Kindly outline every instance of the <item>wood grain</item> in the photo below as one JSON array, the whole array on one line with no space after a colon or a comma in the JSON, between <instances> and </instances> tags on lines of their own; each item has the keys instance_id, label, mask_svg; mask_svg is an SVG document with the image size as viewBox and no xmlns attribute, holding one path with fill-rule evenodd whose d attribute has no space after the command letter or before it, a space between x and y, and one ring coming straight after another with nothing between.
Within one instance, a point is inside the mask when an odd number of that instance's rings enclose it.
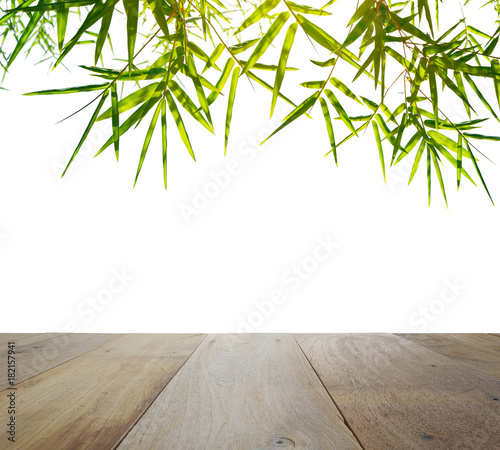
<instances>
[{"instance_id":1,"label":"wood grain","mask_svg":"<svg viewBox=\"0 0 500 450\"><path fill-rule=\"evenodd\" d=\"M44 333L40 334L3 334L0 338L0 369L6 374L7 358L7 342L12 340L16 342L15 352L16 366L16 383L19 383L82 354L121 336L116 334L54 333ZM0 377L0 391L8 387L6 377Z\"/></svg>"},{"instance_id":2,"label":"wood grain","mask_svg":"<svg viewBox=\"0 0 500 450\"><path fill-rule=\"evenodd\" d=\"M209 335L156 400L120 445L118 450L143 448L148 449L190 450L207 449L268 449L283 448L318 449L359 449L360 447L295 341L291 335L248 334L226 335Z\"/></svg>"},{"instance_id":3,"label":"wood grain","mask_svg":"<svg viewBox=\"0 0 500 450\"><path fill-rule=\"evenodd\" d=\"M366 449L416 449L491 450L500 448L500 381L470 368L466 365L394 335L360 335L295 335L298 341L355 434Z\"/></svg>"},{"instance_id":4,"label":"wood grain","mask_svg":"<svg viewBox=\"0 0 500 450\"><path fill-rule=\"evenodd\" d=\"M500 338L487 334L396 334L399 336L416 343L436 352L470 365L477 370L500 379Z\"/></svg>"},{"instance_id":5,"label":"wood grain","mask_svg":"<svg viewBox=\"0 0 500 450\"><path fill-rule=\"evenodd\" d=\"M173 335L144 334L140 335L127 335L113 340L72 360L44 372L18 385L18 445L24 449L97 449L102 450L111 449L128 431L149 406L203 339L205 335ZM0 399L0 411L6 411L7 398L4 394Z\"/></svg>"}]
</instances>

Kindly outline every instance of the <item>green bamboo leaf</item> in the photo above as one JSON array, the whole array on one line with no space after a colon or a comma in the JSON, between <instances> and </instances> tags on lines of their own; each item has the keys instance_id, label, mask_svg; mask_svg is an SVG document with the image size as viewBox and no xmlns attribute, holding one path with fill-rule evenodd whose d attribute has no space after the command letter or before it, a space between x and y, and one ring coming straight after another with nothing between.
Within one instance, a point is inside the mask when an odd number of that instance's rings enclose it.
<instances>
[{"instance_id":1,"label":"green bamboo leaf","mask_svg":"<svg viewBox=\"0 0 500 450\"><path fill-rule=\"evenodd\" d=\"M436 129L438 129L439 119L438 95L437 87L434 69L432 65L429 65L428 68L429 79L431 99L433 107L435 126Z\"/></svg>"},{"instance_id":2,"label":"green bamboo leaf","mask_svg":"<svg viewBox=\"0 0 500 450\"><path fill-rule=\"evenodd\" d=\"M295 107L296 108L283 119L283 123L274 131L263 141L259 144L261 145L282 129L287 126L299 117L305 114L314 104L318 97L318 93L314 93L314 94L307 98L302 103Z\"/></svg>"},{"instance_id":3,"label":"green bamboo leaf","mask_svg":"<svg viewBox=\"0 0 500 450\"><path fill-rule=\"evenodd\" d=\"M30 5L36 1L37 0L25 0L21 5L16 8L6 11L6 14L0 18L0 25L2 25L14 16L19 12L24 10L25 9ZM46 6L48 5L44 5L44 7Z\"/></svg>"},{"instance_id":4,"label":"green bamboo leaf","mask_svg":"<svg viewBox=\"0 0 500 450\"><path fill-rule=\"evenodd\" d=\"M22 94L26 96L37 95L45 95L66 94L84 92L88 92L92 91L101 90L106 88L110 85L107 83L100 84L90 85L66 88L45 90L33 92Z\"/></svg>"},{"instance_id":5,"label":"green bamboo leaf","mask_svg":"<svg viewBox=\"0 0 500 450\"><path fill-rule=\"evenodd\" d=\"M238 80L240 72L239 66L236 66L233 71L231 80L229 98L228 96L228 101L226 117L225 128L224 153L226 155L228 141L233 108L236 92Z\"/></svg>"},{"instance_id":6,"label":"green bamboo leaf","mask_svg":"<svg viewBox=\"0 0 500 450\"><path fill-rule=\"evenodd\" d=\"M44 11L36 11L31 17L22 34L17 41L16 45L14 49L7 62L6 69L10 67L15 59L21 51L30 38L38 23L44 15ZM38 5L44 5L48 0L40 0Z\"/></svg>"},{"instance_id":7,"label":"green bamboo leaf","mask_svg":"<svg viewBox=\"0 0 500 450\"><path fill-rule=\"evenodd\" d=\"M127 41L128 57L128 61L129 75L132 70L136 38L137 36L137 31L139 8L139 0L123 0L124 7L127 18Z\"/></svg>"},{"instance_id":8,"label":"green bamboo leaf","mask_svg":"<svg viewBox=\"0 0 500 450\"><path fill-rule=\"evenodd\" d=\"M394 145L393 152L391 160L391 166L393 165L395 158L400 147L403 135L404 132L407 126L407 121L408 117L406 113L407 112L405 112L402 117L401 122L398 128L398 132L395 144Z\"/></svg>"},{"instance_id":9,"label":"green bamboo leaf","mask_svg":"<svg viewBox=\"0 0 500 450\"><path fill-rule=\"evenodd\" d=\"M227 80L235 63L233 59L228 59L222 72L221 76L216 84L217 91L212 92L207 99L208 103L211 104L215 101L224 87Z\"/></svg>"},{"instance_id":10,"label":"green bamboo leaf","mask_svg":"<svg viewBox=\"0 0 500 450\"><path fill-rule=\"evenodd\" d=\"M474 133L464 132L463 135L472 139L486 140L499 141L500 141L500 136L494 136L478 134Z\"/></svg>"},{"instance_id":11,"label":"green bamboo leaf","mask_svg":"<svg viewBox=\"0 0 500 450\"><path fill-rule=\"evenodd\" d=\"M375 2L375 0L365 0L356 10L354 14L351 18L347 25L348 27L350 26L360 19L374 6Z\"/></svg>"},{"instance_id":12,"label":"green bamboo leaf","mask_svg":"<svg viewBox=\"0 0 500 450\"><path fill-rule=\"evenodd\" d=\"M169 32L168 27L166 16L161 0L147 0L147 2L159 27L160 27L163 32L165 36L169 36Z\"/></svg>"},{"instance_id":13,"label":"green bamboo leaf","mask_svg":"<svg viewBox=\"0 0 500 450\"><path fill-rule=\"evenodd\" d=\"M465 141L468 150L471 156L474 165L479 177L480 177L482 183L493 205L494 205L494 202L485 182L485 181L478 166L477 161L467 141Z\"/></svg>"},{"instance_id":14,"label":"green bamboo leaf","mask_svg":"<svg viewBox=\"0 0 500 450\"><path fill-rule=\"evenodd\" d=\"M352 133L357 134L356 130L351 121L349 117L335 95L334 95L332 91L328 89L323 90L339 115L341 119Z\"/></svg>"},{"instance_id":15,"label":"green bamboo leaf","mask_svg":"<svg viewBox=\"0 0 500 450\"><path fill-rule=\"evenodd\" d=\"M154 82L132 93L126 97L121 99L118 104L118 110L120 114L140 104L148 101L152 96L160 83L158 82ZM97 121L108 119L112 117L112 108L109 108L97 118Z\"/></svg>"},{"instance_id":16,"label":"green bamboo leaf","mask_svg":"<svg viewBox=\"0 0 500 450\"><path fill-rule=\"evenodd\" d=\"M326 80L321 80L317 81L311 81L300 83L300 86L311 89L322 89L326 83Z\"/></svg>"},{"instance_id":17,"label":"green bamboo leaf","mask_svg":"<svg viewBox=\"0 0 500 450\"><path fill-rule=\"evenodd\" d=\"M464 74L464 77L467 81L478 97L481 100L484 105L490 112L495 118L496 120L500 122L500 119L495 112L482 93L478 88L475 83L472 79L468 74Z\"/></svg>"},{"instance_id":18,"label":"green bamboo leaf","mask_svg":"<svg viewBox=\"0 0 500 450\"><path fill-rule=\"evenodd\" d=\"M98 115L106 99L109 94L109 91L105 91L102 96L83 134L67 165L62 175L63 178L68 169L80 150L90 131L95 122Z\"/></svg>"},{"instance_id":19,"label":"green bamboo leaf","mask_svg":"<svg viewBox=\"0 0 500 450\"><path fill-rule=\"evenodd\" d=\"M169 86L170 90L175 96L179 102L188 113L209 131L214 134L214 130L212 125L208 123L204 116L200 112L200 110L182 88L172 79Z\"/></svg>"},{"instance_id":20,"label":"green bamboo leaf","mask_svg":"<svg viewBox=\"0 0 500 450\"><path fill-rule=\"evenodd\" d=\"M271 92L273 92L273 87L269 84L250 71L247 74L248 77L260 84L264 87ZM280 92L278 96L294 107L296 107L296 104L287 97L285 96Z\"/></svg>"},{"instance_id":21,"label":"green bamboo leaf","mask_svg":"<svg viewBox=\"0 0 500 450\"><path fill-rule=\"evenodd\" d=\"M352 91L341 81L335 77L331 77L330 80L333 86L340 90L343 94L352 99L358 103L362 105L362 103Z\"/></svg>"},{"instance_id":22,"label":"green bamboo leaf","mask_svg":"<svg viewBox=\"0 0 500 450\"><path fill-rule=\"evenodd\" d=\"M162 107L162 102L160 101L154 113L149 127L147 132L141 153L137 171L133 187L135 188L142 166L148 150L149 146L156 124L159 115Z\"/></svg>"},{"instance_id":23,"label":"green bamboo leaf","mask_svg":"<svg viewBox=\"0 0 500 450\"><path fill-rule=\"evenodd\" d=\"M463 144L461 135L459 135L459 137L457 145L457 190L459 189L461 180L462 170L462 144Z\"/></svg>"},{"instance_id":24,"label":"green bamboo leaf","mask_svg":"<svg viewBox=\"0 0 500 450\"><path fill-rule=\"evenodd\" d=\"M212 124L212 121L209 108L209 104L204 91L199 77L196 68L192 54L188 52L187 59L187 63L188 69L192 77L192 80L195 87L198 99L203 110L204 111L209 123Z\"/></svg>"},{"instance_id":25,"label":"green bamboo leaf","mask_svg":"<svg viewBox=\"0 0 500 450\"><path fill-rule=\"evenodd\" d=\"M58 42L58 46L60 52L63 48L67 25L68 15L69 9L62 7L57 10L56 15L57 30Z\"/></svg>"},{"instance_id":26,"label":"green bamboo leaf","mask_svg":"<svg viewBox=\"0 0 500 450\"><path fill-rule=\"evenodd\" d=\"M224 48L223 44L218 44L210 56L202 72L203 73L211 67L215 67L216 69L220 71L220 70L215 64L223 52Z\"/></svg>"},{"instance_id":27,"label":"green bamboo leaf","mask_svg":"<svg viewBox=\"0 0 500 450\"><path fill-rule=\"evenodd\" d=\"M271 105L271 111L270 115L272 116L285 74L287 61L291 50L298 25L297 23L293 23L288 29L286 34L281 53L275 80Z\"/></svg>"},{"instance_id":28,"label":"green bamboo leaf","mask_svg":"<svg viewBox=\"0 0 500 450\"><path fill-rule=\"evenodd\" d=\"M250 48L256 44L259 40L260 39L251 39L235 45L228 48L231 52L231 53L235 55L244 51Z\"/></svg>"},{"instance_id":29,"label":"green bamboo leaf","mask_svg":"<svg viewBox=\"0 0 500 450\"><path fill-rule=\"evenodd\" d=\"M162 156L163 168L164 184L166 190L167 188L167 131L166 108L166 102L164 97L160 100L161 108L161 112L162 134Z\"/></svg>"},{"instance_id":30,"label":"green bamboo leaf","mask_svg":"<svg viewBox=\"0 0 500 450\"><path fill-rule=\"evenodd\" d=\"M259 6L240 26L234 33L235 35L239 33L251 25L255 23L265 16L277 6L280 2L280 0L267 0Z\"/></svg>"},{"instance_id":31,"label":"green bamboo leaf","mask_svg":"<svg viewBox=\"0 0 500 450\"><path fill-rule=\"evenodd\" d=\"M492 53L495 49L498 43L500 36L498 36L491 40L491 41L484 50L483 54L488 56L492 54Z\"/></svg>"},{"instance_id":32,"label":"green bamboo leaf","mask_svg":"<svg viewBox=\"0 0 500 450\"><path fill-rule=\"evenodd\" d=\"M323 113L328 134L330 142L331 150L333 153L335 162L338 167L338 162L337 155L335 139L334 133L328 106L326 101L320 97L319 101L321 105Z\"/></svg>"},{"instance_id":33,"label":"green bamboo leaf","mask_svg":"<svg viewBox=\"0 0 500 450\"><path fill-rule=\"evenodd\" d=\"M340 43L325 31L321 28L298 13L297 18L301 27L309 37L325 48L338 55L347 62L356 68L360 69L360 65L357 62L358 58L351 52L347 49L343 49ZM334 58L326 63L331 65L336 58Z\"/></svg>"},{"instance_id":34,"label":"green bamboo leaf","mask_svg":"<svg viewBox=\"0 0 500 450\"><path fill-rule=\"evenodd\" d=\"M109 11L113 10L118 0L108 0L104 3L96 3L84 20L82 24L71 40L65 45L63 50L61 54L57 60L54 64L54 69L64 58L77 44L84 33L88 32L89 28L93 26L96 22L105 16Z\"/></svg>"},{"instance_id":35,"label":"green bamboo leaf","mask_svg":"<svg viewBox=\"0 0 500 450\"><path fill-rule=\"evenodd\" d=\"M119 158L119 119L118 98L116 86L116 83L112 83L111 87L112 115L113 141L114 139L115 154L118 162Z\"/></svg>"},{"instance_id":36,"label":"green bamboo leaf","mask_svg":"<svg viewBox=\"0 0 500 450\"><path fill-rule=\"evenodd\" d=\"M300 5L292 2L291 1L287 1L288 6L294 11L300 13L307 14L324 16L325 15L330 15L332 14L322 9L319 9L304 5Z\"/></svg>"},{"instance_id":37,"label":"green bamboo leaf","mask_svg":"<svg viewBox=\"0 0 500 450\"><path fill-rule=\"evenodd\" d=\"M367 31L370 25L372 25L378 15L378 11L375 9L370 9L359 21L357 24L348 35L344 41L341 47L347 47L356 41L361 35Z\"/></svg>"},{"instance_id":38,"label":"green bamboo leaf","mask_svg":"<svg viewBox=\"0 0 500 450\"><path fill-rule=\"evenodd\" d=\"M106 13L103 17L101 23L99 34L96 42L94 59L94 63L96 66L101 55L104 44L108 35L110 26L112 19L114 10L112 9Z\"/></svg>"},{"instance_id":39,"label":"green bamboo leaf","mask_svg":"<svg viewBox=\"0 0 500 450\"><path fill-rule=\"evenodd\" d=\"M131 114L119 128L119 137L126 133L129 129L144 117L148 112L150 108L154 105L149 102L144 102L138 109ZM107 148L114 143L114 138L112 135L99 150L94 157L98 156L100 154Z\"/></svg>"},{"instance_id":40,"label":"green bamboo leaf","mask_svg":"<svg viewBox=\"0 0 500 450\"><path fill-rule=\"evenodd\" d=\"M168 90L166 93L167 102L172 115L176 123L180 136L193 160L196 161L194 153L190 142L189 137L178 109L172 96Z\"/></svg>"},{"instance_id":41,"label":"green bamboo leaf","mask_svg":"<svg viewBox=\"0 0 500 450\"><path fill-rule=\"evenodd\" d=\"M498 103L500 107L500 62L496 59L492 59L491 62L491 67L494 74L494 85Z\"/></svg>"},{"instance_id":42,"label":"green bamboo leaf","mask_svg":"<svg viewBox=\"0 0 500 450\"><path fill-rule=\"evenodd\" d=\"M429 145L427 145L427 175L428 195L428 201L430 207L431 201L431 159Z\"/></svg>"},{"instance_id":43,"label":"green bamboo leaf","mask_svg":"<svg viewBox=\"0 0 500 450\"><path fill-rule=\"evenodd\" d=\"M425 148L426 144L425 140L423 138L422 141L418 150L416 154L414 162L412 168L408 184L409 185L413 179L416 173L420 163L421 157Z\"/></svg>"},{"instance_id":44,"label":"green bamboo leaf","mask_svg":"<svg viewBox=\"0 0 500 450\"><path fill-rule=\"evenodd\" d=\"M390 11L387 11L389 16L396 25L399 28L431 45L435 43L431 38L431 37L410 23L410 21L406 18L399 17L398 15Z\"/></svg>"},{"instance_id":45,"label":"green bamboo leaf","mask_svg":"<svg viewBox=\"0 0 500 450\"><path fill-rule=\"evenodd\" d=\"M383 149L380 137L379 129L377 123L374 121L372 121L372 125L375 137L377 144L379 155L380 160L384 178L384 182L386 182L385 162L384 159Z\"/></svg>"},{"instance_id":46,"label":"green bamboo leaf","mask_svg":"<svg viewBox=\"0 0 500 450\"><path fill-rule=\"evenodd\" d=\"M278 71L279 65L267 64L259 63L255 63L252 68L256 70ZM284 71L295 71L299 70L299 69L292 67L285 67ZM248 62L244 60L240 60L240 62L243 66Z\"/></svg>"},{"instance_id":47,"label":"green bamboo leaf","mask_svg":"<svg viewBox=\"0 0 500 450\"><path fill-rule=\"evenodd\" d=\"M455 93L464 103L466 105L473 111L475 112L474 108L470 104L466 95L460 91L460 90L446 74L443 70L436 66L435 68L437 73L447 87Z\"/></svg>"},{"instance_id":48,"label":"green bamboo leaf","mask_svg":"<svg viewBox=\"0 0 500 450\"><path fill-rule=\"evenodd\" d=\"M464 96L466 96L465 86L464 85L461 72L455 70L454 74L458 89L461 91ZM468 115L469 119L471 119L471 113L470 108L465 102L464 104L465 108Z\"/></svg>"},{"instance_id":49,"label":"green bamboo leaf","mask_svg":"<svg viewBox=\"0 0 500 450\"><path fill-rule=\"evenodd\" d=\"M279 33L281 29L288 19L291 14L287 11L280 13L271 26L266 34L262 38L257 45L249 59L243 68L241 75L245 75L265 52Z\"/></svg>"},{"instance_id":50,"label":"green bamboo leaf","mask_svg":"<svg viewBox=\"0 0 500 450\"><path fill-rule=\"evenodd\" d=\"M443 180L441 170L439 166L437 153L435 149L432 146L428 145L428 148L430 148L433 162L436 172L440 186L445 202L448 208L448 204L445 189Z\"/></svg>"}]
</instances>

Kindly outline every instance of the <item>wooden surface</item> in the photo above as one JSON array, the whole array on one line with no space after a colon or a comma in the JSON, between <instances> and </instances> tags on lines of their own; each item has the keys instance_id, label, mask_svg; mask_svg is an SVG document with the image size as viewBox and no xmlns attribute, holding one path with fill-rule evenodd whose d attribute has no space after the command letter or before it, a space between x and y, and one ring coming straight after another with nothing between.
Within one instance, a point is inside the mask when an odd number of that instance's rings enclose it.
<instances>
[{"instance_id":1,"label":"wooden surface","mask_svg":"<svg viewBox=\"0 0 500 450\"><path fill-rule=\"evenodd\" d=\"M468 334L399 335L389 334L178 334L85 335L81 334L0 334L0 382L6 387L6 343L16 341L16 365L19 375L16 386L16 444L7 441L6 425L0 435L0 449L69 449L268 450L280 448L321 450L340 449L403 449L500 450L500 388L499 371L500 335ZM7 388L0 392L0 423L7 423Z\"/></svg>"},{"instance_id":2,"label":"wooden surface","mask_svg":"<svg viewBox=\"0 0 500 450\"><path fill-rule=\"evenodd\" d=\"M7 356L7 340L15 340L18 348L17 355L17 362L16 381L19 383L60 364L70 360L105 343L117 338L122 335L104 334L86 334L82 333L68 334L44 333L38 334L11 335L7 338L0 339L0 367L5 367ZM8 387L6 376L0 379L0 391Z\"/></svg>"},{"instance_id":3,"label":"wooden surface","mask_svg":"<svg viewBox=\"0 0 500 450\"><path fill-rule=\"evenodd\" d=\"M288 335L249 334L245 335L210 335L192 356L176 377L158 397L120 446L118 450L144 448L165 449L212 448L235 449L251 449L291 447L318 449L324 448L357 449L361 448L343 421L342 417L292 337Z\"/></svg>"},{"instance_id":4,"label":"wooden surface","mask_svg":"<svg viewBox=\"0 0 500 450\"><path fill-rule=\"evenodd\" d=\"M500 381L459 362L418 345L411 341L394 335L330 335L298 335L297 340L356 435L366 448L381 449L500 449Z\"/></svg>"},{"instance_id":5,"label":"wooden surface","mask_svg":"<svg viewBox=\"0 0 500 450\"><path fill-rule=\"evenodd\" d=\"M498 336L483 334L440 334L436 335L428 334L397 334L401 336L436 352L462 362L472 365L475 369L500 379L500 340Z\"/></svg>"}]
</instances>

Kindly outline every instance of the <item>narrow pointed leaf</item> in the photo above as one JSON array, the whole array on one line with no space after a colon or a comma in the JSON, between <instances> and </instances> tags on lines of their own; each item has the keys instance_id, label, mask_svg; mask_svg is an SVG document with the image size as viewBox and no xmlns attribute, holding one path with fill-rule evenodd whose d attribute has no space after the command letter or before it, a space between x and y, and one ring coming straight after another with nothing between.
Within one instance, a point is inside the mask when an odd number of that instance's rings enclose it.
<instances>
[{"instance_id":1,"label":"narrow pointed leaf","mask_svg":"<svg viewBox=\"0 0 500 450\"><path fill-rule=\"evenodd\" d=\"M378 149L382 170L384 178L384 182L386 182L386 178L385 163L384 158L383 149L380 137L379 129L377 123L374 121L372 121L372 125Z\"/></svg>"},{"instance_id":2,"label":"narrow pointed leaf","mask_svg":"<svg viewBox=\"0 0 500 450\"><path fill-rule=\"evenodd\" d=\"M63 48L67 25L68 15L69 9L62 7L57 10L56 15L57 28L58 44L59 52Z\"/></svg>"},{"instance_id":3,"label":"narrow pointed leaf","mask_svg":"<svg viewBox=\"0 0 500 450\"><path fill-rule=\"evenodd\" d=\"M338 163L336 147L334 132L332 124L328 106L326 101L321 96L319 100L321 105L323 113L328 134L330 142L331 150L333 153L335 162L338 167Z\"/></svg>"},{"instance_id":4,"label":"narrow pointed leaf","mask_svg":"<svg viewBox=\"0 0 500 450\"><path fill-rule=\"evenodd\" d=\"M134 189L136 184L145 158L148 150L149 146L156 124L159 115L161 110L162 104L160 100L154 113L149 127L147 132L141 153L140 157L137 171L134 183Z\"/></svg>"},{"instance_id":5,"label":"narrow pointed leaf","mask_svg":"<svg viewBox=\"0 0 500 450\"><path fill-rule=\"evenodd\" d=\"M178 129L180 136L188 151L192 158L196 161L194 153L185 127L181 116L173 98L168 90L166 93L167 102L170 110Z\"/></svg>"},{"instance_id":6,"label":"narrow pointed leaf","mask_svg":"<svg viewBox=\"0 0 500 450\"><path fill-rule=\"evenodd\" d=\"M128 59L128 63L129 73L131 72L133 65L133 61L134 55L135 45L137 34L137 29L139 9L139 0L123 0L124 7L127 18L127 41Z\"/></svg>"},{"instance_id":7,"label":"narrow pointed leaf","mask_svg":"<svg viewBox=\"0 0 500 450\"><path fill-rule=\"evenodd\" d=\"M105 91L102 96L83 134L67 165L62 175L63 178L74 159L77 155L80 150L90 131L95 122L98 115L106 99L109 94L109 91Z\"/></svg>"},{"instance_id":8,"label":"narrow pointed leaf","mask_svg":"<svg viewBox=\"0 0 500 450\"><path fill-rule=\"evenodd\" d=\"M119 119L118 98L116 86L116 82L111 85L112 119L113 136L116 158L118 162L119 159Z\"/></svg>"},{"instance_id":9,"label":"narrow pointed leaf","mask_svg":"<svg viewBox=\"0 0 500 450\"><path fill-rule=\"evenodd\" d=\"M234 33L235 35L239 33L251 25L257 22L275 8L282 0L267 0L259 6L240 26Z\"/></svg>"},{"instance_id":10,"label":"narrow pointed leaf","mask_svg":"<svg viewBox=\"0 0 500 450\"><path fill-rule=\"evenodd\" d=\"M161 106L161 113L162 135L162 154L163 170L164 184L166 190L167 188L167 131L166 108L166 103L165 98L162 98L160 102Z\"/></svg>"},{"instance_id":11,"label":"narrow pointed leaf","mask_svg":"<svg viewBox=\"0 0 500 450\"><path fill-rule=\"evenodd\" d=\"M242 75L248 72L252 67L259 59L265 52L279 33L281 29L288 19L291 14L287 11L280 13L278 17L276 18L266 34L264 35L255 48L252 54L243 68Z\"/></svg>"},{"instance_id":12,"label":"narrow pointed leaf","mask_svg":"<svg viewBox=\"0 0 500 450\"><path fill-rule=\"evenodd\" d=\"M224 155L226 155L228 141L233 108L239 76L240 70L239 66L236 66L233 71L231 81L226 115L225 130L224 151Z\"/></svg>"},{"instance_id":13,"label":"narrow pointed leaf","mask_svg":"<svg viewBox=\"0 0 500 450\"><path fill-rule=\"evenodd\" d=\"M281 53L277 71L275 81L273 92L271 107L271 117L273 114L274 110L278 96L284 77L289 54L293 44L294 38L297 30L298 24L294 22L288 29L286 34Z\"/></svg>"},{"instance_id":14,"label":"narrow pointed leaf","mask_svg":"<svg viewBox=\"0 0 500 450\"><path fill-rule=\"evenodd\" d=\"M357 134L356 130L351 121L349 117L335 95L334 95L332 91L328 89L323 90L339 115L341 119L352 133Z\"/></svg>"}]
</instances>

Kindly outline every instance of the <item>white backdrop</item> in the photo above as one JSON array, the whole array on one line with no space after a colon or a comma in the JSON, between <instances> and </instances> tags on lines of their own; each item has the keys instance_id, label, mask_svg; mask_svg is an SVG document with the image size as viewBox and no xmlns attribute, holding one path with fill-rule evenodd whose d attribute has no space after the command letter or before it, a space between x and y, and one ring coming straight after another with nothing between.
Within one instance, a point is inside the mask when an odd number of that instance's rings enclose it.
<instances>
[{"instance_id":1,"label":"white backdrop","mask_svg":"<svg viewBox=\"0 0 500 450\"><path fill-rule=\"evenodd\" d=\"M498 279L500 264L499 210L491 204L484 190L465 182L457 195L452 167L444 171L450 206L447 210L434 177L432 206L428 208L425 173L421 168L411 186L407 187L408 166L390 168L385 185L371 133L340 148L338 169L328 151L326 131L317 110L314 120L303 118L262 146L255 145L280 121L269 118L270 94L243 81L237 96L228 153L223 157L224 101L214 110L219 134L214 139L187 120L197 158L193 163L171 124L169 130L169 188L163 189L159 129L155 134L136 189L131 189L147 123L122 139L121 160L117 165L112 148L93 160L93 156L110 134L110 124L99 123L72 169L62 181L60 175L92 112L87 110L60 125L53 124L94 97L92 93L69 96L23 97L22 92L94 82L74 65L85 57L91 64L91 52L83 48L66 65L48 73L47 66L32 66L34 59L18 60L2 84L10 90L0 92L2 137L0 156L0 297L2 304L1 332L81 331L86 332L355 332L359 331L442 332L498 331L500 309ZM500 200L499 168L481 157L481 166L494 199ZM299 101L309 94L292 83L307 80L291 73L286 84L288 95ZM498 164L498 144L481 144L480 148ZM278 104L278 116L290 110L283 104ZM499 134L499 127L493 124L489 132ZM309 53L305 39L300 45Z\"/></svg>"}]
</instances>

